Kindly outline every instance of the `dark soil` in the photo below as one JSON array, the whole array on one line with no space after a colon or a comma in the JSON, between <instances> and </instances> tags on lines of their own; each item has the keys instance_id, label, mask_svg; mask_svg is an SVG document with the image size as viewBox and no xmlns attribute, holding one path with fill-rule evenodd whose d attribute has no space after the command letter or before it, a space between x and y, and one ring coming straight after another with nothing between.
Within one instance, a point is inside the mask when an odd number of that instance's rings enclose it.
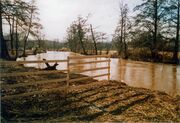
<instances>
[{"instance_id":1,"label":"dark soil","mask_svg":"<svg viewBox=\"0 0 180 123\"><path fill-rule=\"evenodd\" d=\"M23 97L16 98L7 100L5 99L1 101L1 118L2 122L64 122L95 121L93 122L100 121L104 122L106 121L115 122L126 121L137 122L135 121L154 122L180 122L180 95L175 98L170 96L165 93L157 91L152 91L148 89L131 87L121 82L113 81L97 81L92 79L90 80L71 83L69 87L64 89L60 91L56 91ZM56 74L42 75L36 75L15 77L7 78L1 78L1 85L10 85L18 83L35 82L40 80L44 80L58 78L62 78L67 77L65 73L60 72ZM41 85L30 86L15 88L7 90L6 88L1 88L1 97L5 97L5 96L42 90L62 87L66 87L66 82L56 83L58 82ZM25 71L33 71L35 72L39 70L32 68L25 68L21 66L5 66L1 65L1 72L13 72L13 73ZM71 77L74 78L82 77L83 75L76 74L72 74Z\"/></svg>"}]
</instances>

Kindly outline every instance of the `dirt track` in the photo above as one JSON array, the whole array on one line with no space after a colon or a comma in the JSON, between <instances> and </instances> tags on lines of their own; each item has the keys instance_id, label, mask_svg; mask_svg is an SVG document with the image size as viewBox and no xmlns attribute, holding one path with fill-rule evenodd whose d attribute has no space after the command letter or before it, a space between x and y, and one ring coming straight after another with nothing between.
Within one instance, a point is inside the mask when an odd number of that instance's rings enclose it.
<instances>
[{"instance_id":1,"label":"dirt track","mask_svg":"<svg viewBox=\"0 0 180 123\"><path fill-rule=\"evenodd\" d=\"M2 100L2 115L4 118L3 120L13 121L36 122L44 122L77 121L149 121L158 122L169 121L180 122L180 97L173 98L165 93L156 91L152 91L147 89L131 87L123 83L115 81L97 81L95 82L89 82L81 83L77 85L74 84L70 86L70 88L60 91L50 93L46 94L36 95L10 100ZM49 85L44 85L41 88ZM26 76L24 79L27 80Z\"/></svg>"}]
</instances>

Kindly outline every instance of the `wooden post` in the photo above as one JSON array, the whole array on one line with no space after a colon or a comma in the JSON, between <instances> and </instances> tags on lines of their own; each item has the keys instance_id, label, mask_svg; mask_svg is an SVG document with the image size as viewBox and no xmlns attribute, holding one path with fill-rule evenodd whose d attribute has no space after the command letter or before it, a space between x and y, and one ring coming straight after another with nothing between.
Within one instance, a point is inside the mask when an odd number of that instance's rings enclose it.
<instances>
[{"instance_id":1,"label":"wooden post","mask_svg":"<svg viewBox=\"0 0 180 123\"><path fill-rule=\"evenodd\" d=\"M119 68L120 66L120 73L119 71L120 77L120 82L121 80L121 69L122 71L121 64L121 56L119 59L120 64Z\"/></svg>"},{"instance_id":2,"label":"wooden post","mask_svg":"<svg viewBox=\"0 0 180 123\"><path fill-rule=\"evenodd\" d=\"M108 82L110 79L110 56L108 56Z\"/></svg>"},{"instance_id":3,"label":"wooden post","mask_svg":"<svg viewBox=\"0 0 180 123\"><path fill-rule=\"evenodd\" d=\"M70 73L70 66L69 65L70 59L68 55L67 60L67 81L66 79L67 83L67 86L69 86Z\"/></svg>"}]
</instances>

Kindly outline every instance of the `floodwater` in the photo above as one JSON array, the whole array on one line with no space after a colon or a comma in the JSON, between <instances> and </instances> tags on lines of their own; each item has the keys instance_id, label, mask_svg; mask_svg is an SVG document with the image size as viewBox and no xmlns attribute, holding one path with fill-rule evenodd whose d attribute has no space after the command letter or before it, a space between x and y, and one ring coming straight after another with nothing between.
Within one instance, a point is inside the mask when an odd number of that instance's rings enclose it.
<instances>
[{"instance_id":1,"label":"floodwater","mask_svg":"<svg viewBox=\"0 0 180 123\"><path fill-rule=\"evenodd\" d=\"M172 96L180 95L180 65L174 65L166 64L154 63L137 61L125 60L115 58L111 58L111 62L110 66L111 66L110 72L111 74L110 79L115 80L122 81L131 86L138 87L148 88L148 89L164 91ZM25 58L17 59L19 60L23 60L27 61L34 60L40 60L44 59L51 60L62 60L67 59L68 56L78 56L80 55L75 53L69 52L63 52L47 51L49 52L35 55L31 55ZM80 70L82 70L101 67L106 67L108 63L92 63L94 64L89 64L76 66L72 66L70 67L70 71L76 73ZM90 76L98 75L107 73L107 70L99 70L97 71L85 72L81 74L84 74ZM104 60L105 58L93 58L89 59L79 59L69 61L72 63L77 63L90 61L99 60ZM43 63L37 64L27 64L24 66L29 67L44 68L47 66ZM57 69L62 70L67 68L67 63L58 63ZM106 75L105 77L100 77L96 79L102 80L103 79L107 79ZM55 63L49 63L53 65Z\"/></svg>"}]
</instances>

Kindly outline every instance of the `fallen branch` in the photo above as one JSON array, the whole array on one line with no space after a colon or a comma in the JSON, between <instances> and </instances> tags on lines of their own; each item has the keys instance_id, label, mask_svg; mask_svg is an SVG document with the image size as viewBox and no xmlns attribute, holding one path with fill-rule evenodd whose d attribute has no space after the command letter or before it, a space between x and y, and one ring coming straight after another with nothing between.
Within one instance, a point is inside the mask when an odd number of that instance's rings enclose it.
<instances>
[{"instance_id":1,"label":"fallen branch","mask_svg":"<svg viewBox=\"0 0 180 123\"><path fill-rule=\"evenodd\" d=\"M47 67L43 70L57 70L56 67L56 66L60 65L56 62L53 66L49 66L51 65L47 62L45 62L45 63ZM43 61L46 61L46 59L43 59Z\"/></svg>"}]
</instances>

